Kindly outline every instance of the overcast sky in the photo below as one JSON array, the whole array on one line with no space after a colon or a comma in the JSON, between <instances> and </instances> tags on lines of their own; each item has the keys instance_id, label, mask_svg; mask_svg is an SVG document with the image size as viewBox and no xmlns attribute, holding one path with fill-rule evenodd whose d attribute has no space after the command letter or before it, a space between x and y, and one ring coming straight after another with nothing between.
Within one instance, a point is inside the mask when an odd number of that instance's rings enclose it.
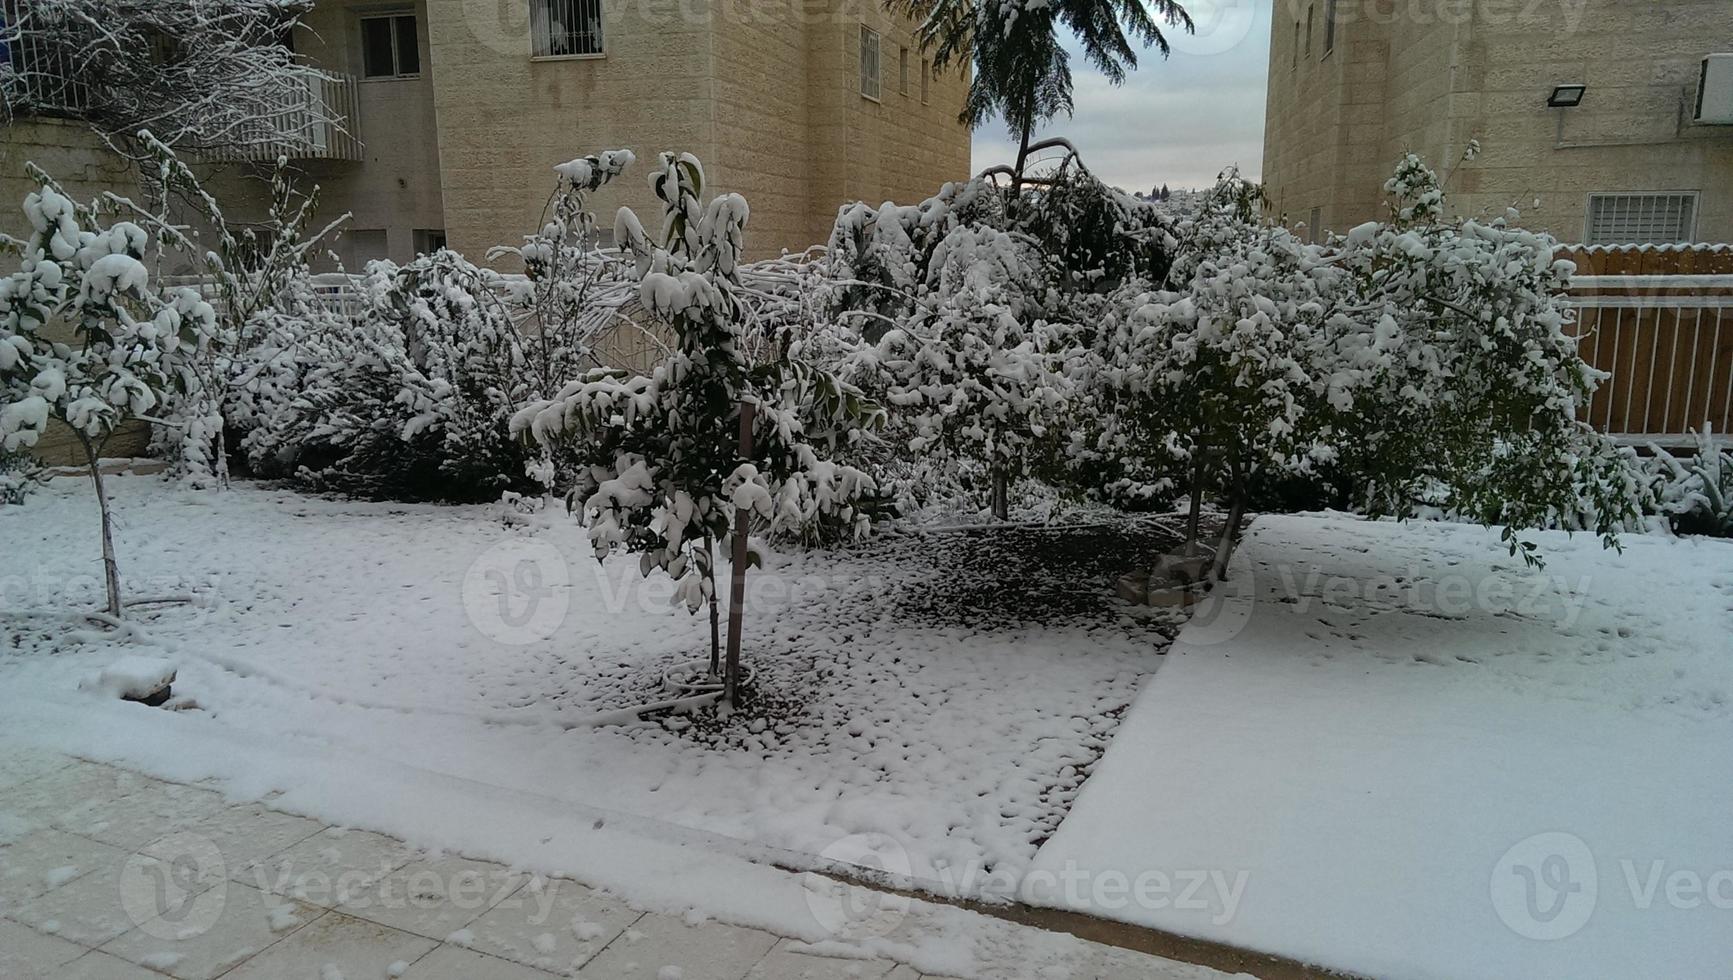
<instances>
[{"instance_id":1,"label":"overcast sky","mask_svg":"<svg viewBox=\"0 0 1733 980\"><path fill-rule=\"evenodd\" d=\"M1076 110L1072 119L1061 116L1037 135L1064 135L1076 145L1086 165L1105 181L1128 190L1148 190L1164 182L1171 187L1208 187L1222 168L1236 163L1248 177L1260 177L1271 10L1271 0L1181 0L1198 26L1195 35L1165 30L1174 51L1166 61L1153 49L1139 54L1139 65L1122 86L1114 87L1090 67L1071 42ZM973 161L976 170L1015 158L1016 146L1002 122L991 123L974 132Z\"/></svg>"}]
</instances>

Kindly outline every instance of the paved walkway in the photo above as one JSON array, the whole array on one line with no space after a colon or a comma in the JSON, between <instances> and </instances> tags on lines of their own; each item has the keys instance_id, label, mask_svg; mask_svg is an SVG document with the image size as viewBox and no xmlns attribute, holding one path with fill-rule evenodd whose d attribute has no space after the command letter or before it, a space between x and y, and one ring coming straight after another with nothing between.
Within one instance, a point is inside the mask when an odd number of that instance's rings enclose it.
<instances>
[{"instance_id":1,"label":"paved walkway","mask_svg":"<svg viewBox=\"0 0 1733 980\"><path fill-rule=\"evenodd\" d=\"M913 968L883 960L840 959L803 953L799 944L764 931L643 912L569 879L534 876L480 861L418 852L387 836L333 827L256 804L231 805L218 793L17 745L0 745L0 979L184 980L293 978L311 980L540 980L555 977L661 980L920 980ZM1199 976L1213 972L1087 943L1077 977Z\"/></svg>"}]
</instances>

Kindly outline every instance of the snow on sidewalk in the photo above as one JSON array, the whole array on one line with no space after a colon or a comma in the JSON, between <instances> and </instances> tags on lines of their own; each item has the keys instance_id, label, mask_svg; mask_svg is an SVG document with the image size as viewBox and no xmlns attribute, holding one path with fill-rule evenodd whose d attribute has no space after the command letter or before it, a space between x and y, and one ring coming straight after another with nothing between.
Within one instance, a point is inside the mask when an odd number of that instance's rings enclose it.
<instances>
[{"instance_id":1,"label":"snow on sidewalk","mask_svg":"<svg viewBox=\"0 0 1733 980\"><path fill-rule=\"evenodd\" d=\"M1023 889L1036 900L1365 974L1413 977L1725 976L1733 909L1733 544L1627 536L1623 554L1603 550L1593 536L1539 535L1548 566L1535 574L1504 552L1494 531L1456 525L1367 523L1330 516L1260 518L1242 549L1241 571L1221 602L1205 604L1135 703L1065 822L1040 851Z\"/></svg>"}]
</instances>

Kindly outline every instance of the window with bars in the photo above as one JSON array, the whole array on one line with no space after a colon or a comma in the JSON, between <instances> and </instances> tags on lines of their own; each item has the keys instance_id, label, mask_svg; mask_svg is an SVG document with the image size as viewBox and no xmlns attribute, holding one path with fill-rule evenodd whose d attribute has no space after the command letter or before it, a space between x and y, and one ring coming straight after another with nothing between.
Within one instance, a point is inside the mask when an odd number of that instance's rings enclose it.
<instances>
[{"instance_id":1,"label":"window with bars","mask_svg":"<svg viewBox=\"0 0 1733 980\"><path fill-rule=\"evenodd\" d=\"M1590 196L1585 231L1585 244L1645 244L1690 242L1694 236L1697 207L1697 193L1674 193L1596 194Z\"/></svg>"},{"instance_id":2,"label":"window with bars","mask_svg":"<svg viewBox=\"0 0 1733 980\"><path fill-rule=\"evenodd\" d=\"M533 56L546 58L598 56L604 54L601 0L530 0L530 14Z\"/></svg>"},{"instance_id":3,"label":"window with bars","mask_svg":"<svg viewBox=\"0 0 1733 980\"><path fill-rule=\"evenodd\" d=\"M881 96L880 81L880 39L878 33L863 25L860 29L860 91L863 96L877 101Z\"/></svg>"},{"instance_id":4,"label":"window with bars","mask_svg":"<svg viewBox=\"0 0 1733 980\"><path fill-rule=\"evenodd\" d=\"M416 17L410 13L362 17L360 22L362 39L363 73L365 78L392 78L413 77L420 73L419 49Z\"/></svg>"}]
</instances>

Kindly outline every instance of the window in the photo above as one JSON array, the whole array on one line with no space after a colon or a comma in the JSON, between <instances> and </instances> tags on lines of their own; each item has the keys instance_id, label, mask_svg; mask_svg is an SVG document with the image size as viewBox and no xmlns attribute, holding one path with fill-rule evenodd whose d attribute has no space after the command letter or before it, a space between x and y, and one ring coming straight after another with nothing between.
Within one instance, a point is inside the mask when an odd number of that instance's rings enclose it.
<instances>
[{"instance_id":1,"label":"window","mask_svg":"<svg viewBox=\"0 0 1733 980\"><path fill-rule=\"evenodd\" d=\"M1315 6L1309 5L1307 9L1304 38L1303 44L1306 57L1310 58L1312 52L1311 47L1314 23Z\"/></svg>"},{"instance_id":2,"label":"window","mask_svg":"<svg viewBox=\"0 0 1733 980\"><path fill-rule=\"evenodd\" d=\"M1301 24L1297 19L1294 23L1292 53L1292 60L1291 69L1297 69L1301 43Z\"/></svg>"},{"instance_id":3,"label":"window","mask_svg":"<svg viewBox=\"0 0 1733 980\"><path fill-rule=\"evenodd\" d=\"M860 30L860 91L863 96L877 101L880 97L880 41L878 33L863 25Z\"/></svg>"},{"instance_id":4,"label":"window","mask_svg":"<svg viewBox=\"0 0 1733 980\"><path fill-rule=\"evenodd\" d=\"M1585 233L1586 244L1644 244L1689 242L1694 238L1697 207L1697 193L1631 194L1595 194L1590 196Z\"/></svg>"},{"instance_id":5,"label":"window","mask_svg":"<svg viewBox=\"0 0 1733 980\"><path fill-rule=\"evenodd\" d=\"M909 49L905 46L899 48L899 93L906 96L910 93L910 68Z\"/></svg>"},{"instance_id":6,"label":"window","mask_svg":"<svg viewBox=\"0 0 1733 980\"><path fill-rule=\"evenodd\" d=\"M1326 55L1333 51L1335 45L1337 22L1337 0L1326 0L1325 23L1325 29L1322 50Z\"/></svg>"},{"instance_id":7,"label":"window","mask_svg":"<svg viewBox=\"0 0 1733 980\"><path fill-rule=\"evenodd\" d=\"M415 229L413 233L414 246L417 254L430 254L438 251L447 248L447 237L444 229Z\"/></svg>"},{"instance_id":8,"label":"window","mask_svg":"<svg viewBox=\"0 0 1733 980\"><path fill-rule=\"evenodd\" d=\"M931 73L931 63L929 59L922 59L921 64L921 79L920 100L922 104L927 104L929 100L929 92Z\"/></svg>"},{"instance_id":9,"label":"window","mask_svg":"<svg viewBox=\"0 0 1733 980\"><path fill-rule=\"evenodd\" d=\"M412 13L365 17L361 19L364 76L368 78L412 77L419 74L420 68L416 18Z\"/></svg>"},{"instance_id":10,"label":"window","mask_svg":"<svg viewBox=\"0 0 1733 980\"><path fill-rule=\"evenodd\" d=\"M601 0L530 0L532 55L539 58L594 57L604 54Z\"/></svg>"}]
</instances>

